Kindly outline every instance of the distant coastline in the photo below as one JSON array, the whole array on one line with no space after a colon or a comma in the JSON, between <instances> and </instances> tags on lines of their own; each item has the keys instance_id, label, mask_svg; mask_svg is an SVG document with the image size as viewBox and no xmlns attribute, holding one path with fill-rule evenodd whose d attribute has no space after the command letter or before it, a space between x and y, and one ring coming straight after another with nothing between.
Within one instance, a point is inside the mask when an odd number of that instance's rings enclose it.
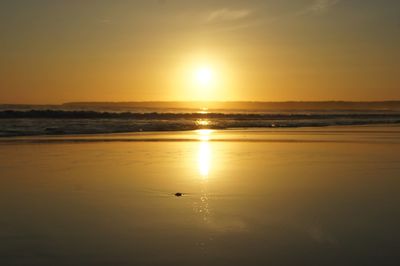
<instances>
[{"instance_id":1,"label":"distant coastline","mask_svg":"<svg viewBox=\"0 0 400 266\"><path fill-rule=\"evenodd\" d=\"M398 101L297 101L275 102L239 101L230 101L224 102L220 101L202 102L190 101L192 102L176 101L154 101L132 102L69 102L57 105L13 104L0 104L0 110L80 110L120 112L122 111L139 112L187 112L203 110L214 112L234 111L243 112L297 111L340 111L400 111L400 100Z\"/></svg>"}]
</instances>

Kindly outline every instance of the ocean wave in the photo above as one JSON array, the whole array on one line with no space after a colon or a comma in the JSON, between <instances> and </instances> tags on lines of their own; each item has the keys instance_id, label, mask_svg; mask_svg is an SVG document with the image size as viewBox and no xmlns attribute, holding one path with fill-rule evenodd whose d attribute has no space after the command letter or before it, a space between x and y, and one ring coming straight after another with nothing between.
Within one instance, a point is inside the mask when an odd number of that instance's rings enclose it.
<instances>
[{"instance_id":1,"label":"ocean wave","mask_svg":"<svg viewBox=\"0 0 400 266\"><path fill-rule=\"evenodd\" d=\"M393 124L400 123L400 113L336 113L324 114L314 113L310 114L304 113L281 114L239 113L230 114L222 113L133 113L129 112L119 113L108 112L41 110L33 110L29 111L0 111L0 137L18 136L51 135L94 134L160 131L180 131L202 129L206 128L213 129L256 128L320 127L327 126L344 125Z\"/></svg>"}]
</instances>

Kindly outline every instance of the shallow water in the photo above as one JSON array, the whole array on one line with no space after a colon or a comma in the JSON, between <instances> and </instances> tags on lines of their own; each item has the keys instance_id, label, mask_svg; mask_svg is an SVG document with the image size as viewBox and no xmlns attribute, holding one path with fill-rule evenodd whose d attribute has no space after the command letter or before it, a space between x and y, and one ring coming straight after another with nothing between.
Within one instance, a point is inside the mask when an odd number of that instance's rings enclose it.
<instances>
[{"instance_id":1,"label":"shallow water","mask_svg":"<svg viewBox=\"0 0 400 266\"><path fill-rule=\"evenodd\" d=\"M276 265L398 265L400 241L398 226L400 222L400 180L400 126L360 126L298 129L215 131L202 131L59 137L9 138L0 140L0 265ZM177 192L183 193L182 197L173 196Z\"/></svg>"}]
</instances>

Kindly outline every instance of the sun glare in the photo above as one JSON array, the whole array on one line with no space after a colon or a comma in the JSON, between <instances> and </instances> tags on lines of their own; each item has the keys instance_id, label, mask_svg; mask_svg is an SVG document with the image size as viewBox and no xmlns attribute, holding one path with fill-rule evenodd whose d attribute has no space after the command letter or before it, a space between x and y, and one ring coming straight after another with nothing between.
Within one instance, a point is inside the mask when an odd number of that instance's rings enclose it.
<instances>
[{"instance_id":1,"label":"sun glare","mask_svg":"<svg viewBox=\"0 0 400 266\"><path fill-rule=\"evenodd\" d=\"M201 86L209 86L211 83L213 79L213 72L211 68L209 67L201 67L196 70L194 74L196 83Z\"/></svg>"},{"instance_id":2,"label":"sun glare","mask_svg":"<svg viewBox=\"0 0 400 266\"><path fill-rule=\"evenodd\" d=\"M178 65L174 76L172 79L176 81L177 92L179 91L181 98L190 101L195 101L206 102L215 100L227 95L228 87L226 81L228 77L225 65L216 57L205 54L195 54L182 59L182 64ZM203 112L207 112L206 108Z\"/></svg>"}]
</instances>

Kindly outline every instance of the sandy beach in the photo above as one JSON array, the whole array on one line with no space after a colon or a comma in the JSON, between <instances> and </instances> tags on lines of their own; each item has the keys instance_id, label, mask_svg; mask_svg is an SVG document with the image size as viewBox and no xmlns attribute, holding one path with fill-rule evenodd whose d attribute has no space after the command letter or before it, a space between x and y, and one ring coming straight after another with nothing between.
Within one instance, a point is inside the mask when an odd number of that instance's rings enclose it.
<instances>
[{"instance_id":1,"label":"sandy beach","mask_svg":"<svg viewBox=\"0 0 400 266\"><path fill-rule=\"evenodd\" d=\"M355 126L318 128L214 131L208 130L181 132L146 133L82 136L4 138L0 142L0 212L0 265L249 265L379 265L384 260L389 265L398 261L400 210L400 196L398 192L400 171L400 126ZM174 193L183 193L178 198Z\"/></svg>"}]
</instances>

